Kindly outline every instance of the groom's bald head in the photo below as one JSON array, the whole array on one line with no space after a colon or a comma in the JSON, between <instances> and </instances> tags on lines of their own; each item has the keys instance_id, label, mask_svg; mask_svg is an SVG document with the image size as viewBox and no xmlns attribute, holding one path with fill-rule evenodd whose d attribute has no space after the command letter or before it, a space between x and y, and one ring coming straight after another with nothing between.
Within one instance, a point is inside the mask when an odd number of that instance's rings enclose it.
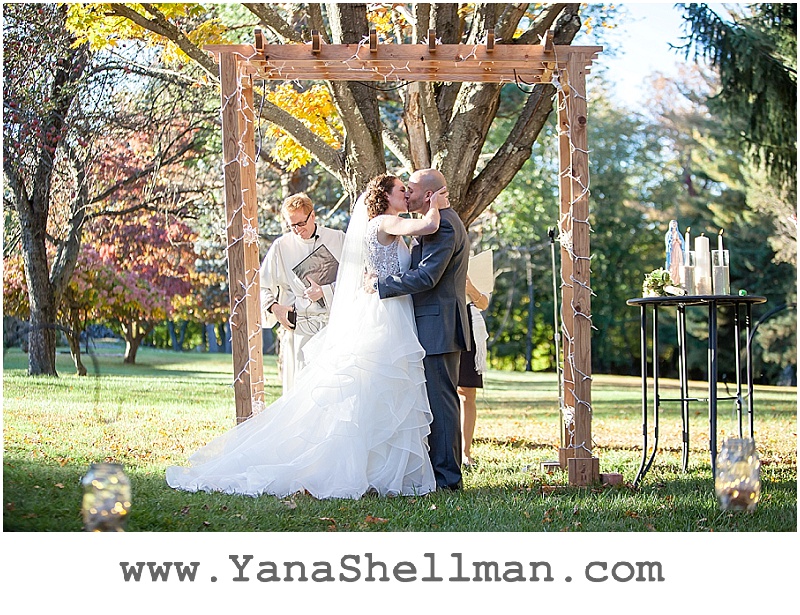
<instances>
[{"instance_id":1,"label":"groom's bald head","mask_svg":"<svg viewBox=\"0 0 800 615\"><path fill-rule=\"evenodd\" d=\"M447 184L442 173L435 169L424 169L413 172L409 179L407 191L408 207L409 211L424 213L429 209L431 195Z\"/></svg>"}]
</instances>

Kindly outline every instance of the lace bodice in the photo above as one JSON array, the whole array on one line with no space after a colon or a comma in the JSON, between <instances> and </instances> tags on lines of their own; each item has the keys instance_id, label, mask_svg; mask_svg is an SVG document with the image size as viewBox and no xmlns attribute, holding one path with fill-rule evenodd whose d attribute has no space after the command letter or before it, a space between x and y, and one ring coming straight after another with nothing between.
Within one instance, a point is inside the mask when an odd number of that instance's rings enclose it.
<instances>
[{"instance_id":1,"label":"lace bodice","mask_svg":"<svg viewBox=\"0 0 800 615\"><path fill-rule=\"evenodd\" d=\"M407 261L408 249L400 237L387 246L382 245L378 240L378 231L380 223L380 217L369 220L366 236L366 267L369 274L375 273L381 279L391 275L399 274L407 268Z\"/></svg>"}]
</instances>

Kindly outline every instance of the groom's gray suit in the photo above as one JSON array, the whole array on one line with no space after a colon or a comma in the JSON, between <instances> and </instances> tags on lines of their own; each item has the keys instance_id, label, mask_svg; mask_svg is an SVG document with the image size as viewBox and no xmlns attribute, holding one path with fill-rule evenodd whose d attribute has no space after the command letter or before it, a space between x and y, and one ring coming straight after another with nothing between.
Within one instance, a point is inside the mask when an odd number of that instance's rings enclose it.
<instances>
[{"instance_id":1,"label":"groom's gray suit","mask_svg":"<svg viewBox=\"0 0 800 615\"><path fill-rule=\"evenodd\" d=\"M457 213L450 208L440 210L441 221L437 233L418 237L417 244L412 247L410 269L403 274L390 276L378 282L378 291L381 298L412 294L419 340L426 353L424 364L427 383L427 392L433 417L429 439L430 456L438 488L457 489L461 487L461 461L462 457L460 407L457 385L461 351L470 349L469 327L465 293L469 253L468 233Z\"/></svg>"}]
</instances>

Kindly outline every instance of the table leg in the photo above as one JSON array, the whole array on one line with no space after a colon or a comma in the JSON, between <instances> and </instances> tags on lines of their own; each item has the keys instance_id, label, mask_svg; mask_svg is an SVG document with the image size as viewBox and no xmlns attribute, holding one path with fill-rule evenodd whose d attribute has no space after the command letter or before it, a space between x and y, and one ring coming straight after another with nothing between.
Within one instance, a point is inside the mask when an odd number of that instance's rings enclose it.
<instances>
[{"instance_id":1,"label":"table leg","mask_svg":"<svg viewBox=\"0 0 800 615\"><path fill-rule=\"evenodd\" d=\"M689 408L688 359L686 329L686 314L684 305L679 305L677 311L677 330L678 336L679 370L681 404L682 432L682 469L684 472L688 471L689 449Z\"/></svg>"},{"instance_id":2,"label":"table leg","mask_svg":"<svg viewBox=\"0 0 800 615\"><path fill-rule=\"evenodd\" d=\"M657 451L659 439L660 396L659 391L659 354L658 313L658 307L654 305L653 314L653 352L652 356L653 374L653 386L654 412L653 423L654 427L653 450L647 466L649 470Z\"/></svg>"},{"instance_id":3,"label":"table leg","mask_svg":"<svg viewBox=\"0 0 800 615\"><path fill-rule=\"evenodd\" d=\"M739 304L734 304L734 327L735 333L734 337L735 345L736 390L736 398L735 402L738 425L739 438L743 438L742 391L741 363L740 332Z\"/></svg>"},{"instance_id":4,"label":"table leg","mask_svg":"<svg viewBox=\"0 0 800 615\"><path fill-rule=\"evenodd\" d=\"M708 327L709 331L708 348L708 376L709 398L708 402L709 410L709 443L711 458L712 477L715 477L717 449L717 372L718 368L717 363L717 315L716 302L712 300L709 304L709 316Z\"/></svg>"},{"instance_id":5,"label":"table leg","mask_svg":"<svg viewBox=\"0 0 800 615\"><path fill-rule=\"evenodd\" d=\"M754 392L752 364L751 325L751 304L747 302L746 307L745 325L746 333L746 353L747 375L748 412L749 418L750 437L754 439L754 400L753 396Z\"/></svg>"},{"instance_id":6,"label":"table leg","mask_svg":"<svg viewBox=\"0 0 800 615\"><path fill-rule=\"evenodd\" d=\"M646 305L640 305L640 364L642 388L642 425L643 439L642 460L633 483L634 487L638 485L646 472L646 468L648 441L647 416L648 410L647 379L647 322Z\"/></svg>"}]
</instances>

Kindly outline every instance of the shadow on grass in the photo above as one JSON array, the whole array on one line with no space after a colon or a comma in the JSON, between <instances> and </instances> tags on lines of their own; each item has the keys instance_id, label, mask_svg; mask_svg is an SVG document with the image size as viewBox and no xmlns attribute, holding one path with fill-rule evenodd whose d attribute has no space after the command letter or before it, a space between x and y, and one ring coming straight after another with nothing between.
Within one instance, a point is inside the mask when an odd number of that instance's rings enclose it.
<instances>
[{"instance_id":1,"label":"shadow on grass","mask_svg":"<svg viewBox=\"0 0 800 615\"><path fill-rule=\"evenodd\" d=\"M797 527L797 486L790 468L773 468L764 476L761 502L754 514L720 512L707 469L676 475L669 466L654 468L638 490L626 485L616 487L572 488L556 484L566 476L551 477L531 472L512 472L507 484L497 485L499 473L488 464L465 475L465 490L456 493L439 492L423 496L394 498L366 497L359 500L318 500L303 494L282 498L270 496L253 497L179 492L167 487L160 467L125 468L132 486L132 508L127 531L168 532L316 532L321 531L394 532L537 532L560 531L621 532L703 532L707 531L794 532ZM82 493L79 481L89 465L69 464L62 466L6 457L4 464L4 532L73 532L82 530L80 511Z\"/></svg>"}]
</instances>

